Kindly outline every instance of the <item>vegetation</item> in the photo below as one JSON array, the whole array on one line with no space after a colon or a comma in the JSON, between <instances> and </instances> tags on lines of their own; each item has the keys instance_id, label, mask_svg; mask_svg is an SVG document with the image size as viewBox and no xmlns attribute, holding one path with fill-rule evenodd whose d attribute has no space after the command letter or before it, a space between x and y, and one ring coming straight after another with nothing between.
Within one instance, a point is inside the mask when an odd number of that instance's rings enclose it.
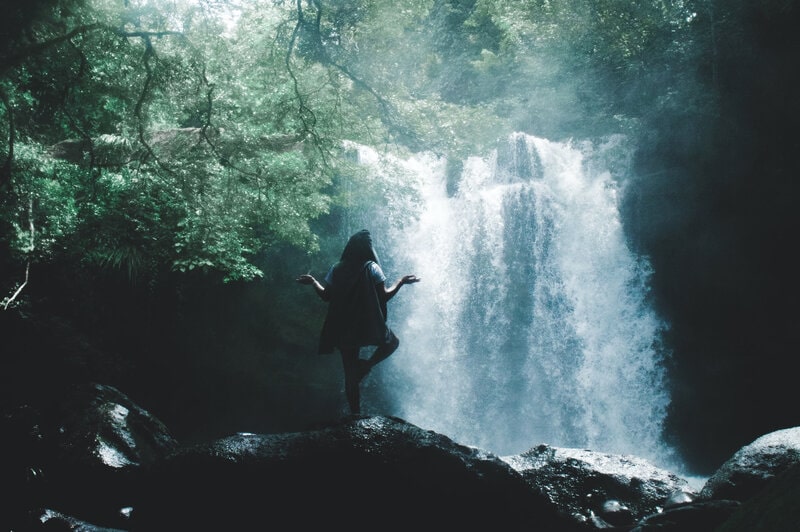
<instances>
[{"instance_id":1,"label":"vegetation","mask_svg":"<svg viewBox=\"0 0 800 532\"><path fill-rule=\"evenodd\" d=\"M573 131L588 109L608 133L611 119L636 120L639 109L619 103L616 92L596 89L592 95L580 95L604 76L620 87L643 71L648 49L674 46L675 33L686 30L692 15L683 2L638 7L616 2L434 2L407 2L399 9L391 2L258 1L254 2L61 0L38 2L17 10L8 23L18 31L5 44L0 92L4 143L2 185L4 239L16 264L65 261L87 268L119 268L132 279L157 280L164 271L216 270L227 280L249 280L264 274L257 257L276 245L287 244L314 252L320 244L310 222L331 210L336 175L357 173L342 148L345 140L381 147L426 149L457 157L488 150L496 138L511 129L543 129L556 134ZM565 83L562 78L578 72L581 78ZM7 297L3 306L14 304L17 298ZM561 114L573 107L573 117Z\"/></svg>"},{"instance_id":2,"label":"vegetation","mask_svg":"<svg viewBox=\"0 0 800 532\"><path fill-rule=\"evenodd\" d=\"M623 1L619 0L412 0L30 0L5 7L0 36L0 313L58 316L134 365L161 364L168 351L175 365L213 366L211 329L226 337L217 315L202 314L211 305L221 312L247 288L264 299L246 317L230 313L260 331L243 350L287 353L305 349L318 317L285 286L300 264L328 264L339 250L344 217L351 211L371 212L374 205L413 210L401 171L370 180L352 158L353 142L400 154L426 150L448 157L456 168L465 155L487 153L498 138L516 130L560 140L625 133L637 148L637 175L626 184L625 215L632 242L654 258L657 273L655 296L675 328L676 359L691 360L706 341L681 316L684 309L675 291L709 294L716 282L690 268L701 252L710 273L722 269L703 241L727 242L722 227L700 232L711 188L721 194L710 203L712 214L731 214L738 199L755 192L754 166L779 199L768 220L748 215L752 236L784 225L797 186L787 184L797 165L783 154L793 153L791 135L772 145L770 131L798 112L792 88L782 82L784 69L793 67L799 47L791 29L799 11L790 0L759 2L708 0ZM770 307L753 290L742 295L756 307ZM676 403L690 405L697 395L683 390ZM711 363L683 372L707 375L715 366ZM750 151L750 134L765 139ZM695 305L694 312L710 315L715 309ZM749 237L736 237L736 243L753 244ZM129 367L112 357L107 365ZM382 214L388 220L399 219L391 210ZM654 197L666 204L649 209Z\"/></svg>"}]
</instances>

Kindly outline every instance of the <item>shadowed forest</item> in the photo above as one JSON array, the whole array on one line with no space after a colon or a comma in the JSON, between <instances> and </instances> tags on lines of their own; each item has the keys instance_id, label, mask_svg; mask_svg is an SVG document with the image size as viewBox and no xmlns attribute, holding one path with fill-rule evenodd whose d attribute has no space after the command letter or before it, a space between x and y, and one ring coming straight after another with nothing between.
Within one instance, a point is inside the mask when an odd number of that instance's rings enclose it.
<instances>
[{"instance_id":1,"label":"shadowed forest","mask_svg":"<svg viewBox=\"0 0 800 532\"><path fill-rule=\"evenodd\" d=\"M43 408L69 384L89 380L117 386L170 427L179 441L199 440L239 432L297 431L342 414L339 356L316 356L316 342L326 307L293 279L312 270L320 278L337 258L348 235L367 223L381 229L415 218L415 191L402 171L371 175L355 156L355 145L404 158L427 152L446 161L449 190L456 193L466 157L487 155L513 131L559 142L624 138L631 155L629 170L618 176L620 211L627 243L653 265L648 300L668 325L664 338L670 402L662 433L692 472L709 474L739 448L767 432L800 424L792 371L800 327L796 242L800 103L796 95L800 50L800 7L790 0L667 0L648 2L609 0L414 0L410 2L305 0L28 0L4 4L0 32L0 408L5 413L25 404Z\"/></svg>"}]
</instances>

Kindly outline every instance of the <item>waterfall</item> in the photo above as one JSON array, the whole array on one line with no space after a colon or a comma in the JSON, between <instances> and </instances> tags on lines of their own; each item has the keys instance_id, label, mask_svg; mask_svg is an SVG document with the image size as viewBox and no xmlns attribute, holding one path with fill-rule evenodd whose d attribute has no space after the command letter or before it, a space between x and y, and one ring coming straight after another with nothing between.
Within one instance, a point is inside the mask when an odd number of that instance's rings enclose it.
<instances>
[{"instance_id":1,"label":"waterfall","mask_svg":"<svg viewBox=\"0 0 800 532\"><path fill-rule=\"evenodd\" d=\"M390 304L389 322L401 340L400 349L365 383L364 404L379 400L381 410L459 441L502 455L521 453L541 443L640 456L664 465L669 453L662 441L662 425L669 402L660 337L666 327L647 302L650 263L627 247L618 208L619 182L604 163L603 145L561 143L516 133L487 158L468 157L456 186L448 186L444 162L422 155L404 163L415 176L422 207L418 217L385 229L384 263L391 281L405 273L416 273L423 281L404 289ZM375 153L363 157L365 164L375 164Z\"/></svg>"}]
</instances>

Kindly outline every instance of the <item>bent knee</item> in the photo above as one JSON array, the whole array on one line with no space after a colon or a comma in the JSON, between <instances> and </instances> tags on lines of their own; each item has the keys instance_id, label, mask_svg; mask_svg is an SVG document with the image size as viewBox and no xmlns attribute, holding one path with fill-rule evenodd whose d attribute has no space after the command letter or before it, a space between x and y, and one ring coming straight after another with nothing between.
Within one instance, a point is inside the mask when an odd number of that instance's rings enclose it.
<instances>
[{"instance_id":1,"label":"bent knee","mask_svg":"<svg viewBox=\"0 0 800 532\"><path fill-rule=\"evenodd\" d=\"M399 345L399 339L396 335L392 334L387 345L393 351L397 349Z\"/></svg>"}]
</instances>

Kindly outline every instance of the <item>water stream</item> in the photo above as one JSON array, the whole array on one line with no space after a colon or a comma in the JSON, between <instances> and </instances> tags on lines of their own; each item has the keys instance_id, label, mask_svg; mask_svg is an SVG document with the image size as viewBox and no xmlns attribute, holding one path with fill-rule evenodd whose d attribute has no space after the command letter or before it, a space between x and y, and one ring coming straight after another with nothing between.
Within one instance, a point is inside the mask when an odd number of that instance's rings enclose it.
<instances>
[{"instance_id":1,"label":"water stream","mask_svg":"<svg viewBox=\"0 0 800 532\"><path fill-rule=\"evenodd\" d=\"M646 258L633 254L627 245L619 213L620 176L612 173L619 150L612 141L602 145L562 143L515 133L488 158L467 158L457 183L447 183L444 161L423 155L401 163L415 176L422 207L418 218L402 224L387 224L375 240L385 239L383 262L391 280L405 273L416 273L423 282L404 289L390 304L390 322L401 340L401 347L365 384L364 403L381 402L379 408L424 428L446 434L458 442L487 449L499 455L520 453L540 443L639 456L666 466L671 453L662 440L662 426L669 401L660 339L666 325L648 304L647 295L651 268ZM377 154L361 148L364 164L376 164Z\"/></svg>"}]
</instances>

